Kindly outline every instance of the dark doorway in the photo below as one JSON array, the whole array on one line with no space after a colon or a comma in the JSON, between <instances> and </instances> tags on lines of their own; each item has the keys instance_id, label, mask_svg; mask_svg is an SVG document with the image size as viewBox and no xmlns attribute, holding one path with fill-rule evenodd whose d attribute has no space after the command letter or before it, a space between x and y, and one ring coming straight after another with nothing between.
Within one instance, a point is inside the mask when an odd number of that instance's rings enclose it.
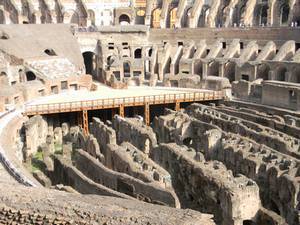
<instances>
[{"instance_id":1,"label":"dark doorway","mask_svg":"<svg viewBox=\"0 0 300 225\"><path fill-rule=\"evenodd\" d=\"M92 52L84 52L83 54L84 62L86 70L86 74L88 74L93 75L95 68L95 54Z\"/></svg>"}]
</instances>

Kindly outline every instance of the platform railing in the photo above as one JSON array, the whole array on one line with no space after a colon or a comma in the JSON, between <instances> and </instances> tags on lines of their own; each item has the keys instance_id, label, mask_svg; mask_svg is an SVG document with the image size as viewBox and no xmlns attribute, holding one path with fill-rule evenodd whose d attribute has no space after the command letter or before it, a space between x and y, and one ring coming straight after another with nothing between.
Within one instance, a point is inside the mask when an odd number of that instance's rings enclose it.
<instances>
[{"instance_id":1,"label":"platform railing","mask_svg":"<svg viewBox=\"0 0 300 225\"><path fill-rule=\"evenodd\" d=\"M110 108L116 108L123 104L125 108L126 107L131 106L139 106L144 105L147 103L151 105L158 104L165 104L179 102L192 102L214 100L218 100L223 99L223 91L207 91L203 92L184 93L176 94L167 94L157 95L141 96L131 97L113 98L103 99L89 100L69 102L57 103L42 104L36 105L29 105L25 106L25 114L29 115L44 114L56 113L65 112L71 112L85 110L105 109Z\"/></svg>"}]
</instances>

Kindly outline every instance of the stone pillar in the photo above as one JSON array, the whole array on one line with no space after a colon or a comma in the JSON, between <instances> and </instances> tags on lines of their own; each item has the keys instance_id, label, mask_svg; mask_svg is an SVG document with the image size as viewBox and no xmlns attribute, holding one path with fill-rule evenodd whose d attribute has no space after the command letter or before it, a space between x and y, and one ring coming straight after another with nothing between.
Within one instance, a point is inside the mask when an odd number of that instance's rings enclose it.
<instances>
[{"instance_id":1,"label":"stone pillar","mask_svg":"<svg viewBox=\"0 0 300 225\"><path fill-rule=\"evenodd\" d=\"M208 67L208 63L204 62L203 61L202 72L202 77L203 79L207 77Z\"/></svg>"},{"instance_id":2,"label":"stone pillar","mask_svg":"<svg viewBox=\"0 0 300 225\"><path fill-rule=\"evenodd\" d=\"M275 80L276 79L274 70L270 70L272 71L269 71L268 78L270 80Z\"/></svg>"}]
</instances>

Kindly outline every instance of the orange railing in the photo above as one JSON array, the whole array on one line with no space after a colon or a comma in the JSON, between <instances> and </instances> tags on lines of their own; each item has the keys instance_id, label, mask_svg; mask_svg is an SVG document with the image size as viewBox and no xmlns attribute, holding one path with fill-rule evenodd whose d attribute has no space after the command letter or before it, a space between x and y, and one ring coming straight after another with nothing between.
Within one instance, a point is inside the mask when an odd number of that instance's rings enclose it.
<instances>
[{"instance_id":1,"label":"orange railing","mask_svg":"<svg viewBox=\"0 0 300 225\"><path fill-rule=\"evenodd\" d=\"M223 91L206 91L204 92L183 93L177 94L172 94L154 95L144 96L130 97L114 98L93 100L79 101L59 103L55 103L34 105L29 105L25 106L25 114L30 115L41 114L45 114L65 112L71 112L85 110L105 109L110 108L116 108L122 105L125 107L130 106L139 106L144 105L147 103L151 105L156 104L163 104L179 102L191 102L213 100L218 100L223 99Z\"/></svg>"}]
</instances>

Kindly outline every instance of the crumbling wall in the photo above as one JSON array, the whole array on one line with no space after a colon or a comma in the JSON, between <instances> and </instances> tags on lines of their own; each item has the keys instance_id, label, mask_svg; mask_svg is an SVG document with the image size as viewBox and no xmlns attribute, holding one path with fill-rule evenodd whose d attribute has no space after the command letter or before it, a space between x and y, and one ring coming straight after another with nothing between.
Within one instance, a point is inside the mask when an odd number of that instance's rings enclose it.
<instances>
[{"instance_id":1,"label":"crumbling wall","mask_svg":"<svg viewBox=\"0 0 300 225\"><path fill-rule=\"evenodd\" d=\"M133 118L123 118L117 115L113 118L113 127L116 131L117 135L117 142L120 143L125 142L129 142L142 151L147 154L157 145L157 142L155 134L151 128L151 127L145 125L141 120Z\"/></svg>"},{"instance_id":2,"label":"crumbling wall","mask_svg":"<svg viewBox=\"0 0 300 225\"><path fill-rule=\"evenodd\" d=\"M42 116L38 115L39 116L34 116L29 119L29 120L25 122L24 127L25 127L26 145L24 151L25 156L29 156L35 154L38 150L39 146L45 142L48 132L48 126L46 121ZM25 159L28 157L24 157Z\"/></svg>"},{"instance_id":3,"label":"crumbling wall","mask_svg":"<svg viewBox=\"0 0 300 225\"><path fill-rule=\"evenodd\" d=\"M98 118L93 117L92 121L89 128L90 134L92 134L97 140L100 148L103 153L104 154L105 154L105 150L107 145L110 144L116 144L117 141L116 132L115 130L104 123Z\"/></svg>"},{"instance_id":4,"label":"crumbling wall","mask_svg":"<svg viewBox=\"0 0 300 225\"><path fill-rule=\"evenodd\" d=\"M54 174L55 174L53 183L63 183L64 185L68 185L72 187L79 192L83 194L93 194L109 196L118 197L127 199L131 199L131 197L122 193L110 189L99 183L97 183L87 177L81 172L76 168L74 167L69 159L63 158L62 156L56 155L54 158Z\"/></svg>"},{"instance_id":5,"label":"crumbling wall","mask_svg":"<svg viewBox=\"0 0 300 225\"><path fill-rule=\"evenodd\" d=\"M146 183L128 175L124 173L120 173L107 168L102 164L94 158L82 150L78 150L76 157L76 167L83 173L97 183L101 183L108 188L145 201L164 205L168 205L174 207L180 207L180 204L175 193L170 189L165 189L154 183Z\"/></svg>"},{"instance_id":6,"label":"crumbling wall","mask_svg":"<svg viewBox=\"0 0 300 225\"><path fill-rule=\"evenodd\" d=\"M138 149L128 142L125 142L120 145L122 146L114 145L108 145L107 150L105 157L105 164L107 167L119 172L128 174L129 175L148 183L150 182L154 182L161 186L165 188L171 188L171 178L170 174L156 163L151 160L148 155L144 153Z\"/></svg>"},{"instance_id":7,"label":"crumbling wall","mask_svg":"<svg viewBox=\"0 0 300 225\"><path fill-rule=\"evenodd\" d=\"M243 220L250 220L254 218L260 206L259 191L256 183L243 176L234 177L220 162L207 162L193 150L172 143L168 144L161 144L151 152L151 156L154 160L165 168L172 176L173 182L173 186L177 193L184 207L188 206L201 211L214 213L217 223L222 224L243 224Z\"/></svg>"},{"instance_id":8,"label":"crumbling wall","mask_svg":"<svg viewBox=\"0 0 300 225\"><path fill-rule=\"evenodd\" d=\"M188 114L204 122L211 123L216 125L226 132L230 132L239 134L243 136L248 137L261 144L264 144L282 153L284 153L300 159L299 149L300 145L299 139L297 139L281 132L275 130L271 128L262 126L261 125L232 116L217 111L209 107L203 105L197 104L192 104L187 110Z\"/></svg>"}]
</instances>

